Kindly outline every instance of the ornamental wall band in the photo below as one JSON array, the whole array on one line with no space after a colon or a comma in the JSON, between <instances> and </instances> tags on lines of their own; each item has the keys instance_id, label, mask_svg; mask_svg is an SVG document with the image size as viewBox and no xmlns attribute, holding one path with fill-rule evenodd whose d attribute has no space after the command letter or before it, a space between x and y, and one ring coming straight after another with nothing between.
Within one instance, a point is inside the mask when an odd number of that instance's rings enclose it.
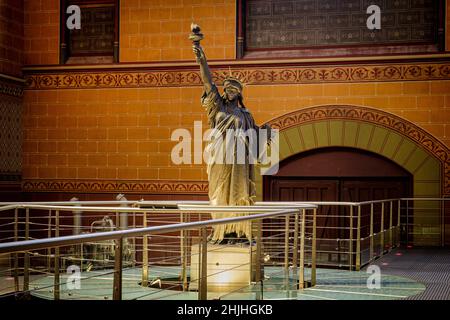
<instances>
[{"instance_id":1,"label":"ornamental wall band","mask_svg":"<svg viewBox=\"0 0 450 320\"><path fill-rule=\"evenodd\" d=\"M344 83L363 82L450 80L450 63L418 63L416 64L386 64L347 66L317 66L309 67L305 66L273 67L251 67L239 68L235 66L231 69L232 75L239 78L247 85L294 84L323 83ZM128 71L117 71L109 70L80 72L76 71L67 71L35 72L28 70L26 77L26 89L61 89L116 88L171 87L202 86L199 72L192 70L173 69L168 71L142 71L142 67ZM214 80L223 80L230 72L228 68L212 68Z\"/></svg>"},{"instance_id":2,"label":"ornamental wall band","mask_svg":"<svg viewBox=\"0 0 450 320\"><path fill-rule=\"evenodd\" d=\"M105 193L125 192L133 194L139 193L156 194L207 194L208 190L208 181L163 181L159 180L142 182L138 181L131 181L85 180L81 181L71 180L39 180L26 180L22 182L22 190L25 192L82 192Z\"/></svg>"}]
</instances>

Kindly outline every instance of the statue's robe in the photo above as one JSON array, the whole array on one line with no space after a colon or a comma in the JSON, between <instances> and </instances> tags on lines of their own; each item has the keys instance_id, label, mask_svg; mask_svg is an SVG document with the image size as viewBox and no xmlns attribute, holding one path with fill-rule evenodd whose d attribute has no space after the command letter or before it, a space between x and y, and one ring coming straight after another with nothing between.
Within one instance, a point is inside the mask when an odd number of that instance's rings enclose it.
<instances>
[{"instance_id":1,"label":"statue's robe","mask_svg":"<svg viewBox=\"0 0 450 320\"><path fill-rule=\"evenodd\" d=\"M249 150L249 137L243 134L249 129L258 129L251 114L245 107L228 107L223 98L219 93L217 88L214 84L210 92L204 92L201 99L202 105L206 110L209 124L213 131L213 138L207 146L207 152L210 156L207 168L209 187L209 194L210 204L216 206L246 206L253 205L256 197L254 178L254 161L250 161L249 156L256 155L253 149ZM235 232L240 237L245 236L250 239L251 233L251 225L249 221L214 226L214 231L212 235L212 240L219 241L223 239L225 234ZM225 213L212 213L213 219L241 216L242 214L231 212ZM229 134L230 141L226 143L228 129L233 129L233 134ZM236 150L244 145L244 151ZM258 144L256 139L252 144Z\"/></svg>"}]
</instances>

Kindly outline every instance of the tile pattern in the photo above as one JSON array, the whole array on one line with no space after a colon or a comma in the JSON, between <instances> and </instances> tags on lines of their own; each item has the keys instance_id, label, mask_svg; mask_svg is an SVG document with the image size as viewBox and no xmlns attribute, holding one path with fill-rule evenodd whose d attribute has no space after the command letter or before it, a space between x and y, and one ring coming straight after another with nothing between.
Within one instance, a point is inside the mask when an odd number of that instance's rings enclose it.
<instances>
[{"instance_id":1,"label":"tile pattern","mask_svg":"<svg viewBox=\"0 0 450 320\"><path fill-rule=\"evenodd\" d=\"M21 129L22 109L21 102L19 99L0 94L0 180L18 180L20 176L22 164L21 165L22 147L22 127Z\"/></svg>"},{"instance_id":2,"label":"tile pattern","mask_svg":"<svg viewBox=\"0 0 450 320\"><path fill-rule=\"evenodd\" d=\"M434 43L437 35L438 12L436 6L439 1L427 0L376 0L347 0L343 1L333 0L290 0L278 1L274 0L260 1L251 0L247 2L246 23L246 43L247 49L277 48L302 48L357 45L392 44L425 43ZM371 30L367 28L366 22L370 15L365 12L372 3L380 6L382 28L378 30Z\"/></svg>"}]
</instances>

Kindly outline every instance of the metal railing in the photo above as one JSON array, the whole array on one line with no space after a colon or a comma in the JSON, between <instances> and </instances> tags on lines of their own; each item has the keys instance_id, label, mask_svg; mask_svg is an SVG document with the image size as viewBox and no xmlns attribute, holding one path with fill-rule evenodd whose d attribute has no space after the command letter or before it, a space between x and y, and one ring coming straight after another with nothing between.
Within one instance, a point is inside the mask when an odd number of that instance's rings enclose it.
<instances>
[{"instance_id":1,"label":"metal railing","mask_svg":"<svg viewBox=\"0 0 450 320\"><path fill-rule=\"evenodd\" d=\"M304 215L296 216L293 212L284 217L261 218L259 223L253 223L253 239L261 239L258 254L258 260L270 256L270 262L265 262L260 266L280 266L286 275L294 269L293 261L298 261L295 266L311 267L310 282L301 280L302 272L298 273L299 286L315 283L315 266L358 270L398 246L443 246L445 242L445 214L450 208L447 198L400 198L361 202L256 202L255 210L261 207L267 210L291 209L307 206L317 207L317 209L306 209ZM117 205L117 201L85 202L79 201L75 203L61 202L44 202L31 204L1 203L0 211L15 213L9 217L1 216L0 233L0 241L16 241L37 238L45 233L48 238L81 230L90 231L92 219L99 219L98 213L112 212L111 219L115 221L115 230L120 228L120 215L127 213L130 228L145 228L149 226L186 224L194 221L209 220L209 214L213 211L206 201L127 201L128 208L94 207L98 205ZM178 259L182 267L181 284L182 290L187 290L188 268L192 259L192 242L202 243L204 235L197 230L195 234L190 229L182 229L177 236L172 235L165 238L155 236L125 237L125 247L130 246L132 256L130 266L142 268L142 284L153 282L149 278L148 265L169 264ZM30 268L30 256L34 259L47 259L47 270L52 270L55 255L59 253L62 261L79 264L84 271L89 263L104 263L105 259L97 259L83 255L89 245L98 240L80 244L75 254L62 255L56 248L53 254L50 249L38 255L25 255L22 260L12 259L10 270L16 272ZM40 210L49 210L47 215L36 215L36 205L46 206ZM74 216L82 215L84 223L77 226ZM232 211L237 208L216 208L216 210ZM29 276L24 275L24 285L29 282ZM14 287L18 289L18 281ZM247 208L247 212L253 212Z\"/></svg>"},{"instance_id":2,"label":"metal railing","mask_svg":"<svg viewBox=\"0 0 450 320\"><path fill-rule=\"evenodd\" d=\"M7 203L0 207L0 213L13 212L12 221L1 226L13 226L12 230L0 230L7 233L12 231L12 242L0 243L0 254L12 253L11 266L9 270L14 278L14 291L19 292L19 274L23 274L23 292L30 292L30 274L42 272L47 276L51 275L54 279L53 288L53 299L59 299L61 291L61 266L67 262L79 264L82 271L88 269L87 264L106 260L113 263L113 299L122 299L122 274L125 262L131 267L137 267L142 270L140 285L146 287L151 282L149 278L149 266L158 264L181 265L180 286L184 292L188 290L187 277L189 264L193 262L192 246L198 245L199 270L198 281L198 299L207 299L208 267L208 249L207 232L212 226L246 221L250 221L253 231L249 244L250 260L249 267L253 283L263 282L261 270L268 256L272 256L271 265L282 265L288 283L294 282L294 288L290 284L285 288L296 290L316 283L315 244L315 214L318 206L292 203L266 206L236 207L212 207L201 202L141 202L127 201L132 207L103 207L108 204L117 204L117 202L84 202L70 203L64 202L42 203ZM73 233L88 229L92 231L96 221L81 225L71 224L67 221L82 221L77 214L90 221L104 212L112 214L112 219L103 219L103 222L115 220L114 231L60 236L66 233ZM87 247L94 245L108 246L113 252L108 259L90 259L86 255ZM230 218L210 220L209 215L213 212L231 212L243 215ZM127 215L125 220L129 221L132 229L120 230L121 215ZM270 226L277 234L263 237L264 226ZM128 244L132 249L130 262L125 259L124 249ZM152 261L149 252L159 251L165 252ZM305 279L305 265L311 267L310 280ZM156 236L165 237L165 242L157 244ZM312 254L308 261L305 256L307 246ZM283 240L283 249L272 245ZM311 211L312 221L307 221L307 211ZM33 266L30 262L31 258L39 259ZM283 226L279 226L279 219L284 220ZM23 252L23 258L19 260L19 252ZM44 233L47 239L39 239ZM3 215L1 219L8 219L7 215ZM4 241L10 237L0 237ZM168 254L175 246L177 249Z\"/></svg>"},{"instance_id":3,"label":"metal railing","mask_svg":"<svg viewBox=\"0 0 450 320\"><path fill-rule=\"evenodd\" d=\"M331 267L345 267L351 270L358 270L383 255L390 252L394 248L403 245L408 248L415 246L444 246L446 242L445 217L450 215L445 213L450 210L449 198L399 198L391 199L357 202L300 202L304 204L313 204L318 206L317 218L317 265ZM339 225L327 223L330 218L336 218ZM330 259L329 255L336 255L338 259ZM329 210L330 207L338 210Z\"/></svg>"}]
</instances>

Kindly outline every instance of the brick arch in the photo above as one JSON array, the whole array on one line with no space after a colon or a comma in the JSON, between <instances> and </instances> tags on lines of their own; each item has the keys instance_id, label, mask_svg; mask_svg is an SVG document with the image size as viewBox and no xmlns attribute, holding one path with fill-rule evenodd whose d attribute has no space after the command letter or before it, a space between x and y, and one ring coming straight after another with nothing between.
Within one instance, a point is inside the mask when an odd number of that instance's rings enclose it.
<instances>
[{"instance_id":1,"label":"brick arch","mask_svg":"<svg viewBox=\"0 0 450 320\"><path fill-rule=\"evenodd\" d=\"M428 132L407 120L393 114L376 109L366 107L346 105L325 105L301 109L268 121L272 127L280 130L280 161L301 152L318 148L334 146L345 146L374 152L390 159L412 173L414 180L414 197L437 197L450 195L450 152L448 147ZM262 199L262 177L257 169L256 176L258 198Z\"/></svg>"}]
</instances>

